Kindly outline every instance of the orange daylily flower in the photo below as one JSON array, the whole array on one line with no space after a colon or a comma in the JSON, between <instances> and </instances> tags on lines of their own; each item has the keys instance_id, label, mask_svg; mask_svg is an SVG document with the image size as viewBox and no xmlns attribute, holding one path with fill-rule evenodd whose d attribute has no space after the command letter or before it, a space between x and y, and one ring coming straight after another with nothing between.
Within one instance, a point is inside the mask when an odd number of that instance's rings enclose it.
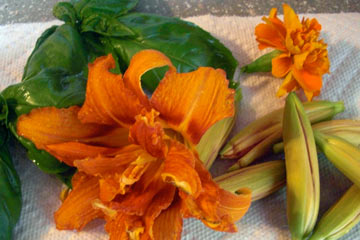
<instances>
[{"instance_id":1,"label":"orange daylily flower","mask_svg":"<svg viewBox=\"0 0 360 240\"><path fill-rule=\"evenodd\" d=\"M75 106L62 109L51 107L35 109L28 114L20 117L17 124L17 131L19 135L29 139L40 149L46 150L68 165L77 167L77 172L72 179L73 189L55 214L55 221L58 229L75 229L80 230L90 221L96 218L103 218L107 221L105 229L109 232L110 239L179 239L181 235L183 217L195 217L211 228L220 231L235 232L236 228L234 223L244 215L250 206L251 192L245 188L241 194L235 195L219 188L201 162L195 148L208 128L218 121L234 115L234 90L228 88L228 81L223 70L204 67L189 73L177 73L170 60L160 52L152 50L144 50L134 55L124 76L113 74L109 70L115 67L115 62L111 55L100 57L90 64L85 101L82 107ZM169 69L150 99L143 92L140 81L143 74L149 70L167 65Z\"/></svg>"},{"instance_id":2,"label":"orange daylily flower","mask_svg":"<svg viewBox=\"0 0 360 240\"><path fill-rule=\"evenodd\" d=\"M322 75L329 72L329 63L327 47L323 40L319 40L321 26L316 19L302 19L301 22L293 9L288 4L283 4L284 14L284 22L277 18L277 9L272 8L268 18L263 17L264 23L257 25L255 31L256 39L259 44L259 49L264 49L268 47L274 48L283 52L272 60L272 74L276 77L281 78L285 77L285 79L277 92L277 96L282 96L291 91L301 88L303 89L308 100L311 101L313 97L319 95L322 84Z\"/></svg>"}]
</instances>

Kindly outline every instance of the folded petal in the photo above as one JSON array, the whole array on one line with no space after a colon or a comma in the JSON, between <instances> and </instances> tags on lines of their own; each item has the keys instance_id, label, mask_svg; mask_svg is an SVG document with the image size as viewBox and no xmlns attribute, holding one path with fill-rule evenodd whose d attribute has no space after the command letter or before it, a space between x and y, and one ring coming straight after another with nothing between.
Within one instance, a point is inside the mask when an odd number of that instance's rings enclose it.
<instances>
[{"instance_id":1,"label":"folded petal","mask_svg":"<svg viewBox=\"0 0 360 240\"><path fill-rule=\"evenodd\" d=\"M148 71L152 69L165 66L169 66L169 71L176 71L175 67L172 64L169 58L168 59L165 55L158 51L148 49L150 50L144 50L139 52L132 57L129 66L124 75L124 82L126 87L134 92L144 106L149 107L149 102L147 97L144 93L141 86L141 76Z\"/></svg>"},{"instance_id":2,"label":"folded petal","mask_svg":"<svg viewBox=\"0 0 360 240\"><path fill-rule=\"evenodd\" d=\"M71 229L81 230L87 223L96 218L102 217L103 213L99 210L92 207L92 202L98 198L99 190L99 186L98 179L94 177L81 173L76 173L73 179L73 189L63 203L60 208L56 211L54 215L57 229L62 230L73 230Z\"/></svg>"},{"instance_id":3,"label":"folded petal","mask_svg":"<svg viewBox=\"0 0 360 240\"><path fill-rule=\"evenodd\" d=\"M168 153L164 162L164 167L161 174L163 181L174 184L177 187L188 194L196 198L200 193L201 189L201 182L199 176L195 169L195 157L193 153L182 144L176 141L171 141Z\"/></svg>"},{"instance_id":4,"label":"folded petal","mask_svg":"<svg viewBox=\"0 0 360 240\"><path fill-rule=\"evenodd\" d=\"M110 236L110 240L140 240L142 234L143 234L144 230L144 226L142 221L140 217L136 216L134 216L118 213L117 217L114 219L108 219L106 224L105 227L106 231L108 232Z\"/></svg>"},{"instance_id":5,"label":"folded petal","mask_svg":"<svg viewBox=\"0 0 360 240\"><path fill-rule=\"evenodd\" d=\"M158 119L158 115L160 114L153 109L149 112L144 111L140 114L136 116L136 120L135 124L131 126L130 131L129 139L135 144L142 146L148 153L155 157L160 157L158 158L164 157L166 149L166 145L163 139L164 137L164 131Z\"/></svg>"},{"instance_id":6,"label":"folded petal","mask_svg":"<svg viewBox=\"0 0 360 240\"><path fill-rule=\"evenodd\" d=\"M119 211L125 214L143 216L157 194L163 190L168 184L163 182L159 177L158 179L154 179L146 190L144 190L140 183L136 183L134 186L128 193L122 196L119 196L111 202L111 207L117 211Z\"/></svg>"},{"instance_id":7,"label":"folded petal","mask_svg":"<svg viewBox=\"0 0 360 240\"><path fill-rule=\"evenodd\" d=\"M291 57L287 54L280 54L280 55L272 59L272 74L276 77L281 78L285 76L290 70L291 69L292 61Z\"/></svg>"},{"instance_id":8,"label":"folded petal","mask_svg":"<svg viewBox=\"0 0 360 240\"><path fill-rule=\"evenodd\" d=\"M154 239L159 240L180 240L181 238L182 227L183 223L181 211L181 201L174 201L171 206L167 209L161 212L159 216L155 219L154 225L152 226L152 230Z\"/></svg>"},{"instance_id":9,"label":"folded petal","mask_svg":"<svg viewBox=\"0 0 360 240\"><path fill-rule=\"evenodd\" d=\"M185 217L194 217L202 221L203 223L211 228L213 228L220 224L220 220L217 214L217 210L219 203L219 189L216 183L212 181L210 173L205 169L199 161L196 161L196 170L200 176L202 187L202 191L199 196L195 198L190 195L179 192L183 202L182 210Z\"/></svg>"},{"instance_id":10,"label":"folded petal","mask_svg":"<svg viewBox=\"0 0 360 240\"><path fill-rule=\"evenodd\" d=\"M79 119L85 123L99 123L109 125L115 125L128 126L134 122L134 118L140 111L144 107L137 96L131 90L126 88L123 81L122 76L110 72L109 70L115 67L115 61L110 53L108 56L100 57L95 60L93 64L89 64L89 71L87 85L85 102L79 113Z\"/></svg>"},{"instance_id":11,"label":"folded petal","mask_svg":"<svg viewBox=\"0 0 360 240\"><path fill-rule=\"evenodd\" d=\"M99 155L111 155L115 153L120 150L116 148L111 148L95 146L85 144L77 142L68 142L64 143L46 145L45 149L51 154L61 161L65 163L70 166L74 166L74 161L77 160L86 158L90 157L95 157Z\"/></svg>"},{"instance_id":12,"label":"folded petal","mask_svg":"<svg viewBox=\"0 0 360 240\"><path fill-rule=\"evenodd\" d=\"M279 97L283 96L288 93L294 90L298 87L298 85L297 81L293 78L292 73L291 71L290 73L288 73L278 90L276 95Z\"/></svg>"},{"instance_id":13,"label":"folded petal","mask_svg":"<svg viewBox=\"0 0 360 240\"><path fill-rule=\"evenodd\" d=\"M160 117L167 122L170 127L177 131L181 132L186 139L192 143L197 144L207 129L215 123L220 120L234 115L234 90L228 88L228 83L225 72L221 70L217 70L207 67L201 67L194 72L184 73L180 73L168 72L153 94L151 100L152 105L156 110L160 112Z\"/></svg>"},{"instance_id":14,"label":"folded petal","mask_svg":"<svg viewBox=\"0 0 360 240\"><path fill-rule=\"evenodd\" d=\"M104 176L113 173L118 172L118 168L127 167L130 163L134 162L139 158L144 157L148 155L140 146L136 145L129 145L117 151L115 156L111 157L102 156L102 155L94 157L88 157L84 159L75 161L74 164L78 169L80 171L90 175L97 176Z\"/></svg>"},{"instance_id":15,"label":"folded petal","mask_svg":"<svg viewBox=\"0 0 360 240\"><path fill-rule=\"evenodd\" d=\"M176 188L170 184L166 185L165 185L163 189L156 194L151 203L148 207L146 211L145 215L143 218L145 223L147 235L148 234L152 240L154 237L153 227L155 219L160 215L162 211L166 209L170 206L174 199L175 193ZM154 238L157 239L159 238Z\"/></svg>"},{"instance_id":16,"label":"folded petal","mask_svg":"<svg viewBox=\"0 0 360 240\"><path fill-rule=\"evenodd\" d=\"M222 218L229 216L231 220L231 222L235 222L242 218L248 210L250 206L251 202L251 191L248 189L243 189L239 190L237 194L234 194L220 188L219 191L220 198L219 202L218 211L218 215L222 216ZM224 227L227 228L227 226Z\"/></svg>"},{"instance_id":17,"label":"folded petal","mask_svg":"<svg viewBox=\"0 0 360 240\"><path fill-rule=\"evenodd\" d=\"M80 109L77 105L72 107L60 109L53 107L49 107L33 109L29 114L21 115L18 120L17 125L17 133L21 136L27 138L33 142L38 149L45 149L45 145L76 141L83 141L83 140L101 135L105 132L109 131L108 127L97 124L83 124L78 120L77 115Z\"/></svg>"},{"instance_id":18,"label":"folded petal","mask_svg":"<svg viewBox=\"0 0 360 240\"><path fill-rule=\"evenodd\" d=\"M223 190L212 180L211 176L198 159L195 167L201 179L203 190L197 198L195 198L180 192L180 196L182 199L182 210L185 217L194 217L202 221L207 226L217 231L234 232L237 230L234 222L243 216L246 212L250 205L251 198L251 194L247 192L240 196L234 195Z\"/></svg>"}]
</instances>

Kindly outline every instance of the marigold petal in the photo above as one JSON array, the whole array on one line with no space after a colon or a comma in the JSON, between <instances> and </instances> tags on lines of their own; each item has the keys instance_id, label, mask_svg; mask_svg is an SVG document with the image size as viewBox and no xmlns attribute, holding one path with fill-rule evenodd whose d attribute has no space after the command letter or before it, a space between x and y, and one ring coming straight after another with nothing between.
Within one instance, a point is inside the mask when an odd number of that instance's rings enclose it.
<instances>
[{"instance_id":1,"label":"marigold petal","mask_svg":"<svg viewBox=\"0 0 360 240\"><path fill-rule=\"evenodd\" d=\"M295 12L289 5L285 4L283 4L284 16L284 22L286 29L290 32L303 27L298 17Z\"/></svg>"},{"instance_id":2,"label":"marigold petal","mask_svg":"<svg viewBox=\"0 0 360 240\"><path fill-rule=\"evenodd\" d=\"M99 184L97 178L80 173L76 173L73 180L73 189L63 203L60 208L56 211L54 215L57 229L62 230L73 230L71 229L81 230L87 223L96 218L103 217L103 213L99 210L92 207L92 202L98 198L99 190Z\"/></svg>"},{"instance_id":3,"label":"marigold petal","mask_svg":"<svg viewBox=\"0 0 360 240\"><path fill-rule=\"evenodd\" d=\"M267 47L272 47L281 50L285 51L286 49L284 44L285 36L281 35L283 30L279 27L277 27L271 23L267 24L261 23L256 26L255 29L256 40L259 42L259 49L263 49Z\"/></svg>"},{"instance_id":4,"label":"marigold petal","mask_svg":"<svg viewBox=\"0 0 360 240\"><path fill-rule=\"evenodd\" d=\"M155 157L163 157L166 150L166 146L163 140L164 135L164 131L160 123L157 119L159 113L153 109L149 112L144 112L136 116L136 121L134 125L130 129L130 133L129 138L133 143L141 146L150 154Z\"/></svg>"},{"instance_id":5,"label":"marigold petal","mask_svg":"<svg viewBox=\"0 0 360 240\"><path fill-rule=\"evenodd\" d=\"M293 78L292 73L293 72L289 72L281 85L278 90L276 96L279 97L283 96L287 93L292 91L297 88L298 84L296 80Z\"/></svg>"},{"instance_id":6,"label":"marigold petal","mask_svg":"<svg viewBox=\"0 0 360 240\"><path fill-rule=\"evenodd\" d=\"M301 70L293 69L292 72L294 77L300 86L305 90L309 92L311 92L320 91L320 90L322 86L322 79L321 75L314 75L305 70Z\"/></svg>"},{"instance_id":7,"label":"marigold petal","mask_svg":"<svg viewBox=\"0 0 360 240\"><path fill-rule=\"evenodd\" d=\"M49 107L33 109L29 114L25 114L20 116L17 123L17 133L21 136L27 138L33 142L38 149L45 149L45 145L74 141L82 141L100 135L109 130L108 127L96 124L83 124L78 120L77 115L80 109L77 105L72 107L59 109L54 107Z\"/></svg>"},{"instance_id":8,"label":"marigold petal","mask_svg":"<svg viewBox=\"0 0 360 240\"><path fill-rule=\"evenodd\" d=\"M174 67L169 58L168 59L165 55L158 51L148 49L150 50L144 50L139 52L132 57L129 66L124 75L124 82L126 87L134 92L140 100L143 105L149 107L149 102L147 97L144 93L141 86L141 76L148 71L152 69L165 66L169 66L169 71L176 71L175 67Z\"/></svg>"},{"instance_id":9,"label":"marigold petal","mask_svg":"<svg viewBox=\"0 0 360 240\"><path fill-rule=\"evenodd\" d=\"M74 166L74 161L77 160L86 158L90 157L95 157L99 155L111 155L116 153L120 149L95 146L89 145L77 142L67 142L65 143L54 144L46 145L45 149L51 154L61 161L65 162L68 166Z\"/></svg>"},{"instance_id":10,"label":"marigold petal","mask_svg":"<svg viewBox=\"0 0 360 240\"><path fill-rule=\"evenodd\" d=\"M307 52L302 52L304 53L294 55L294 65L296 69L303 69L303 66L310 52L306 51Z\"/></svg>"},{"instance_id":11,"label":"marigold petal","mask_svg":"<svg viewBox=\"0 0 360 240\"><path fill-rule=\"evenodd\" d=\"M196 198L200 193L201 189L201 182L199 177L195 169L195 157L192 152L188 149L182 144L173 140L170 145L168 153L164 162L164 168L161 174L162 178L165 182L171 183L187 193L187 194L191 195Z\"/></svg>"},{"instance_id":12,"label":"marigold petal","mask_svg":"<svg viewBox=\"0 0 360 240\"><path fill-rule=\"evenodd\" d=\"M235 111L234 106L234 90L229 88L225 72L221 70L217 70L207 67L201 67L197 70L189 73L168 73L160 83L151 98L151 103L155 109L160 112L160 117L166 121L171 128L182 133L192 144L197 144L208 128L218 121L227 117L233 116Z\"/></svg>"},{"instance_id":13,"label":"marigold petal","mask_svg":"<svg viewBox=\"0 0 360 240\"><path fill-rule=\"evenodd\" d=\"M291 69L292 61L291 57L288 56L288 54L280 54L280 55L272 59L272 74L276 77L281 78L285 76L290 70Z\"/></svg>"},{"instance_id":14,"label":"marigold petal","mask_svg":"<svg viewBox=\"0 0 360 240\"><path fill-rule=\"evenodd\" d=\"M91 64L89 64L89 71L87 85L85 102L78 115L80 120L87 123L98 123L110 125L120 124L122 126L128 126L134 122L134 118L141 110L144 106L133 92L125 87L121 74L118 75L110 72L109 70L115 67L115 62L111 54L107 56L99 57Z\"/></svg>"},{"instance_id":15,"label":"marigold petal","mask_svg":"<svg viewBox=\"0 0 360 240\"><path fill-rule=\"evenodd\" d=\"M161 212L161 213L155 220L154 224L152 228L154 239L159 240L179 240L181 239L181 235L183 223L181 211L181 202L179 201L174 201L171 206L167 209Z\"/></svg>"}]
</instances>

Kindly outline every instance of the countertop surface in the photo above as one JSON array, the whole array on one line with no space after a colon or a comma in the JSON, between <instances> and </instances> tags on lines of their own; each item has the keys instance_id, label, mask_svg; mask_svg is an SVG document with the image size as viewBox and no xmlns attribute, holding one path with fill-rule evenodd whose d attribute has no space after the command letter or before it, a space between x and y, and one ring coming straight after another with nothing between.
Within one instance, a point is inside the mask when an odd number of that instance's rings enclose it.
<instances>
[{"instance_id":1,"label":"countertop surface","mask_svg":"<svg viewBox=\"0 0 360 240\"><path fill-rule=\"evenodd\" d=\"M208 14L219 15L217 16L226 15L251 16L263 15L267 15L269 11L272 7L280 8L283 1L275 0L140 0L136 10L142 12L154 13L167 16L185 17ZM52 7L62 0L0 0L0 25L13 23L38 22L53 20ZM360 0L305 0L301 1L293 0L284 1L295 9L297 13L329 13L352 12L360 12Z\"/></svg>"}]
</instances>

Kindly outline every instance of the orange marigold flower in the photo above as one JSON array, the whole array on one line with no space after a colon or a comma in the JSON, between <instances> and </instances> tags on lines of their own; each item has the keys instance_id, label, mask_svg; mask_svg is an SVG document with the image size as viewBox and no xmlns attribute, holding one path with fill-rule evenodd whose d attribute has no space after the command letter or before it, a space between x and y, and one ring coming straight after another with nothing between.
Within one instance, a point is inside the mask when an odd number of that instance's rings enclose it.
<instances>
[{"instance_id":1,"label":"orange marigold flower","mask_svg":"<svg viewBox=\"0 0 360 240\"><path fill-rule=\"evenodd\" d=\"M105 227L112 239L158 239L163 240L180 239L183 217L195 217L214 230L231 232L236 231L235 222L245 214L250 206L251 192L244 188L241 194L236 195L219 188L201 162L195 148L208 128L218 121L234 115L234 90L228 88L228 81L223 70L204 67L190 73L177 73L170 60L160 52L152 50L145 50L134 55L124 76L113 74L109 70L115 67L115 62L111 55L98 58L90 66L85 101L82 107L77 106L61 109L50 107L35 109L28 114L20 117L17 124L17 131L19 135L29 139L40 149L46 150L68 165L77 167L77 171L72 180L73 189L55 214L55 221L58 229L75 229L80 230L90 221L96 218L104 218L107 222ZM149 100L141 88L141 76L149 70L166 65L170 68Z\"/></svg>"},{"instance_id":2,"label":"orange marigold flower","mask_svg":"<svg viewBox=\"0 0 360 240\"><path fill-rule=\"evenodd\" d=\"M297 89L301 87L304 91L307 98L310 102L313 97L319 95L322 84L322 75L329 72L329 63L327 47L323 40L319 40L321 26L316 19L302 19L301 22L293 9L288 4L283 4L284 14L284 22L277 17L277 9L272 8L268 18L263 17L264 23L257 25L255 31L256 39L259 44L259 49L263 49L269 47L274 48L283 52L272 60L272 74L276 77L285 78L277 93L279 97L289 92Z\"/></svg>"}]
</instances>

